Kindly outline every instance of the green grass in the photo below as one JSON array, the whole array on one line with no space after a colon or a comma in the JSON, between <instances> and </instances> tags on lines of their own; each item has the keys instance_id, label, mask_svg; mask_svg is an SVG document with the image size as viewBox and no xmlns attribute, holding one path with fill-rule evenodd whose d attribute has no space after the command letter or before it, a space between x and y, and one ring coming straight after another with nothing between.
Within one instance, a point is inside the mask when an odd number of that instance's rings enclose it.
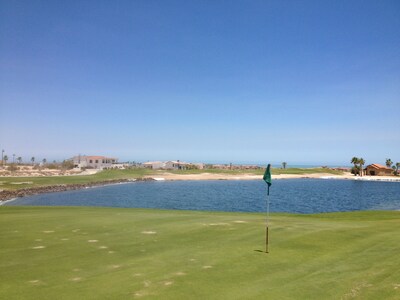
<instances>
[{"instance_id":1,"label":"green grass","mask_svg":"<svg viewBox=\"0 0 400 300\"><path fill-rule=\"evenodd\" d=\"M93 175L79 176L61 176L39 177L0 177L0 189L8 189L12 190L31 187L44 186L63 184L83 184L100 181L118 179L130 179L149 176L161 176L165 172L177 174L199 174L203 173L224 174L230 174L234 175L247 174L262 175L265 170L222 170L216 169L194 170L180 170L174 171L143 169L145 168L139 168L137 169L115 170L105 170ZM303 169L295 168L291 168L287 169L272 169L272 175L287 174L302 174L325 173L339 175L343 172L326 169L318 168Z\"/></svg>"},{"instance_id":2,"label":"green grass","mask_svg":"<svg viewBox=\"0 0 400 300\"><path fill-rule=\"evenodd\" d=\"M210 169L205 170L178 170L168 171L169 173L180 174L199 174L203 173L222 174L230 174L235 175L246 174L263 175L266 169L250 170L240 170ZM327 173L335 175L339 175L343 174L343 172L335 170L320 168L287 168L289 169L271 168L272 175L291 174L301 175L304 174L310 174Z\"/></svg>"},{"instance_id":3,"label":"green grass","mask_svg":"<svg viewBox=\"0 0 400 300\"><path fill-rule=\"evenodd\" d=\"M341 175L344 173L341 171L334 170L322 168L289 168L287 169L272 169L272 175L287 174L295 174L299 175L304 174L313 174L326 173L334 175Z\"/></svg>"},{"instance_id":4,"label":"green grass","mask_svg":"<svg viewBox=\"0 0 400 300\"><path fill-rule=\"evenodd\" d=\"M400 295L400 211L376 212L363 212L305 215L272 214L270 226L270 254L264 254L264 216L260 214L172 211L106 208L20 207L0 207L0 299L278 299L399 299Z\"/></svg>"}]
</instances>

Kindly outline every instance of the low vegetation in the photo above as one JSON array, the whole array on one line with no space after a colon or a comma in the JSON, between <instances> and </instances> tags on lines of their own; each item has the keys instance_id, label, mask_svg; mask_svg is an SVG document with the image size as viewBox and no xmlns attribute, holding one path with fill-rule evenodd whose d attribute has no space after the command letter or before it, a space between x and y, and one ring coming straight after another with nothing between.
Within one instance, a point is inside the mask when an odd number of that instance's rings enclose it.
<instances>
[{"instance_id":1,"label":"low vegetation","mask_svg":"<svg viewBox=\"0 0 400 300\"><path fill-rule=\"evenodd\" d=\"M200 299L399 299L400 291L399 251L400 239L398 232L400 225L400 211L338 213L314 215L271 214L270 227L270 254L264 254L265 218L263 214L173 211L107 208L21 207L2 207L0 213L0 299Z\"/></svg>"}]
</instances>

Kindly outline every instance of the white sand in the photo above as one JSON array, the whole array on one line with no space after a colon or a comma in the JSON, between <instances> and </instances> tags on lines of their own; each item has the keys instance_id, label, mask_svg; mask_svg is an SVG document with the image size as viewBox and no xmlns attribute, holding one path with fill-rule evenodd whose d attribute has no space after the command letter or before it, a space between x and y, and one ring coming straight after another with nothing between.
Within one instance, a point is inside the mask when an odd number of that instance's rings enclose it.
<instances>
[{"instance_id":1,"label":"white sand","mask_svg":"<svg viewBox=\"0 0 400 300\"><path fill-rule=\"evenodd\" d=\"M166 172L161 174L162 178L158 177L152 179L159 180L225 180L262 180L263 175L245 174L238 175L226 174L207 173L197 174L175 174ZM342 175L333 175L329 173L316 173L312 174L290 174L272 175L272 180L287 179L309 178L322 179L342 179L355 180L378 181L395 181L400 182L400 177L396 176L355 176L349 173L345 173Z\"/></svg>"}]
</instances>

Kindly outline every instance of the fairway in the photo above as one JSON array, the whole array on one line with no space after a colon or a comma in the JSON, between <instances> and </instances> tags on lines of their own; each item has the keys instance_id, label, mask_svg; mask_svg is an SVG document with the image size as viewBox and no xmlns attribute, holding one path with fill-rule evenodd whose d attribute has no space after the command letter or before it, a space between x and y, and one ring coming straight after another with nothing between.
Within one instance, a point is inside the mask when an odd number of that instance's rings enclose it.
<instances>
[{"instance_id":1,"label":"fairway","mask_svg":"<svg viewBox=\"0 0 400 300\"><path fill-rule=\"evenodd\" d=\"M109 208L41 207L0 207L0 299L400 299L400 211L340 213L309 215L272 214L270 225L270 254L264 254L265 218L262 214L154 210Z\"/></svg>"}]
</instances>

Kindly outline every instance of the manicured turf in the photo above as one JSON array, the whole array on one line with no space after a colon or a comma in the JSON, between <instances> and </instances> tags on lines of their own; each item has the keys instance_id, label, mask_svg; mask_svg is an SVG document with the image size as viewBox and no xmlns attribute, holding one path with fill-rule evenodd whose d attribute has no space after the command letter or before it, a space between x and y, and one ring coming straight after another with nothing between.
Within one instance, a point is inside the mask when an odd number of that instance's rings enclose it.
<instances>
[{"instance_id":1,"label":"manicured turf","mask_svg":"<svg viewBox=\"0 0 400 300\"><path fill-rule=\"evenodd\" d=\"M0 299L278 299L400 299L400 212L363 212L310 215L296 215L274 214L270 225L270 254L264 254L264 216L259 214L223 213L102 208L23 207L0 207Z\"/></svg>"}]
</instances>

